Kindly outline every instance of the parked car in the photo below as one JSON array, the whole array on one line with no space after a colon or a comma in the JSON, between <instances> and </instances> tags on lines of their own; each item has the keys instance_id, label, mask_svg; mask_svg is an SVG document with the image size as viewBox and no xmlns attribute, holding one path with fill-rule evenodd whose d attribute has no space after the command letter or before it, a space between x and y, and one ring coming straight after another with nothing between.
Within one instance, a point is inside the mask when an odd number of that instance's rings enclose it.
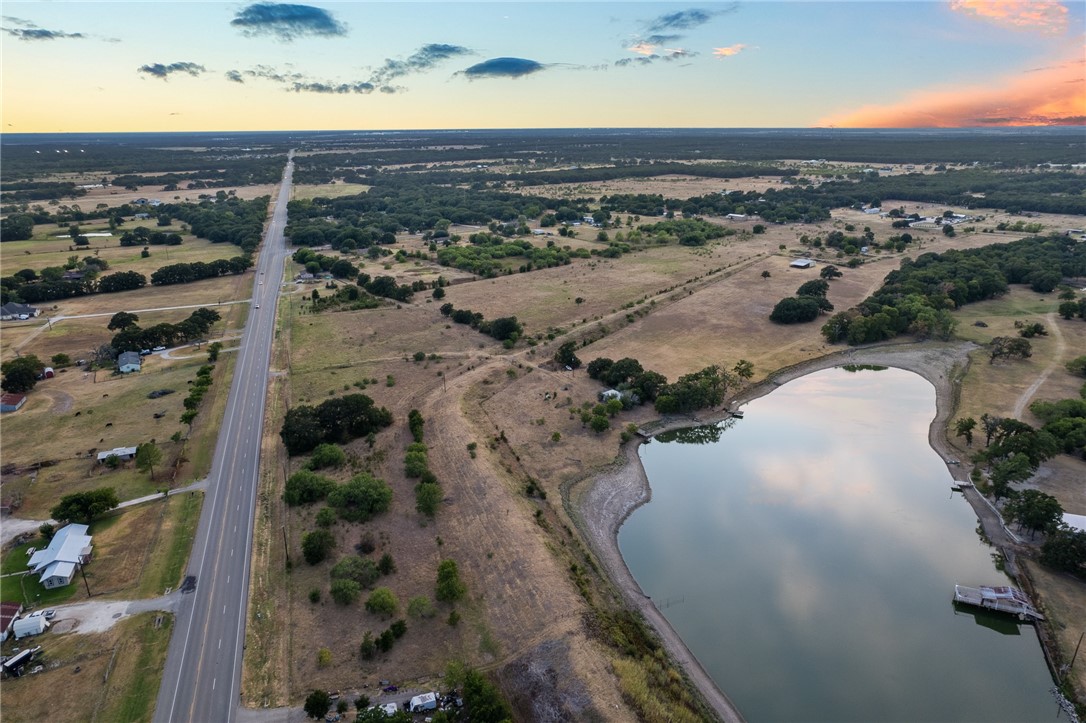
<instances>
[{"instance_id":1,"label":"parked car","mask_svg":"<svg viewBox=\"0 0 1086 723\"><path fill-rule=\"evenodd\" d=\"M50 609L44 611L43 615L46 620L51 620L55 618L56 614L56 609Z\"/></svg>"},{"instance_id":2,"label":"parked car","mask_svg":"<svg viewBox=\"0 0 1086 723\"><path fill-rule=\"evenodd\" d=\"M160 346L156 346L152 348L153 353L154 352L158 352L165 351L166 347L161 345Z\"/></svg>"},{"instance_id":3,"label":"parked car","mask_svg":"<svg viewBox=\"0 0 1086 723\"><path fill-rule=\"evenodd\" d=\"M139 351L139 355L142 356L146 356L151 354L152 353L150 349L143 349Z\"/></svg>"}]
</instances>

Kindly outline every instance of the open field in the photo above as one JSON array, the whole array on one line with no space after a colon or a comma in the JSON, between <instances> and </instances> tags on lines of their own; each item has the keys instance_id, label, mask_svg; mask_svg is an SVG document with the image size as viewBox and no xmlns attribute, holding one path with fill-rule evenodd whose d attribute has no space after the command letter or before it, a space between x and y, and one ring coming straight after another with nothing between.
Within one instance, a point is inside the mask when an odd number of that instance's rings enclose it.
<instances>
[{"instance_id":1,"label":"open field","mask_svg":"<svg viewBox=\"0 0 1086 723\"><path fill-rule=\"evenodd\" d=\"M362 184L339 182L335 182L331 184L296 184L292 190L292 198L301 200L318 197L335 198L360 194L368 190L370 186Z\"/></svg>"},{"instance_id":2,"label":"open field","mask_svg":"<svg viewBox=\"0 0 1086 723\"><path fill-rule=\"evenodd\" d=\"M121 622L106 632L91 635L48 633L34 642L43 646L44 672L2 682L5 721L143 721L150 720L172 626L172 615L160 613L146 613Z\"/></svg>"},{"instance_id":3,"label":"open field","mask_svg":"<svg viewBox=\"0 0 1086 723\"><path fill-rule=\"evenodd\" d=\"M233 191L238 198L249 200L263 196L273 195L277 184L230 187L220 187L200 189L183 189L176 191L163 191L157 187L146 186L137 191L130 191L120 187L110 186L88 189L88 193L76 200L81 207L93 208L102 203L112 207L131 203L140 198L151 200L158 200L164 203L181 202L198 202L202 196L214 197L220 190L228 192ZM148 212L153 212L154 208L148 208Z\"/></svg>"}]
</instances>

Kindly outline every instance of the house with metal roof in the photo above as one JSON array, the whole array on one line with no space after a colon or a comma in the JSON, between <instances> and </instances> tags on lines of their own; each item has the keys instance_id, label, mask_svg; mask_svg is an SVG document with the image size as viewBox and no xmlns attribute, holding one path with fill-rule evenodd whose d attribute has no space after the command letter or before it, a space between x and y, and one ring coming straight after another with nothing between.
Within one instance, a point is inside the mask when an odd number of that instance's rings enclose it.
<instances>
[{"instance_id":1,"label":"house with metal roof","mask_svg":"<svg viewBox=\"0 0 1086 723\"><path fill-rule=\"evenodd\" d=\"M141 370L141 362L140 355L136 352L127 351L120 354L117 361L119 372L124 373L137 372Z\"/></svg>"},{"instance_id":2,"label":"house with metal roof","mask_svg":"<svg viewBox=\"0 0 1086 723\"><path fill-rule=\"evenodd\" d=\"M91 544L92 537L87 535L88 525L72 523L66 526L56 533L47 547L35 552L28 562L28 567L33 574L40 574L40 583L46 588L55 588L64 586L70 583L78 566L89 561L93 548Z\"/></svg>"}]
</instances>

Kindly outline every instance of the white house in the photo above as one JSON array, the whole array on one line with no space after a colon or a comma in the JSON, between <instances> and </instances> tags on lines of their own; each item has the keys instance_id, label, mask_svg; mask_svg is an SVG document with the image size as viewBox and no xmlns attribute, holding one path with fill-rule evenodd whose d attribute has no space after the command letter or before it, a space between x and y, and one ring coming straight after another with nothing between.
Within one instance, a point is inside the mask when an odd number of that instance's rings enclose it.
<instances>
[{"instance_id":1,"label":"white house","mask_svg":"<svg viewBox=\"0 0 1086 723\"><path fill-rule=\"evenodd\" d=\"M102 463L111 456L115 456L124 461L128 461L133 459L137 451L137 447L120 447L100 452L96 455L98 463Z\"/></svg>"},{"instance_id":2,"label":"white house","mask_svg":"<svg viewBox=\"0 0 1086 723\"><path fill-rule=\"evenodd\" d=\"M40 582L45 588L55 588L64 586L70 583L78 566L89 561L93 548L91 544L92 537L86 534L89 526L83 524L69 524L57 532L47 547L37 551L30 558L28 565L32 573L41 575Z\"/></svg>"},{"instance_id":3,"label":"white house","mask_svg":"<svg viewBox=\"0 0 1086 723\"><path fill-rule=\"evenodd\" d=\"M12 630L15 638L20 639L27 636L41 634L49 627L49 623L42 614L33 616L21 618L15 621Z\"/></svg>"},{"instance_id":4,"label":"white house","mask_svg":"<svg viewBox=\"0 0 1086 723\"><path fill-rule=\"evenodd\" d=\"M141 360L138 352L122 352L118 358L118 368L121 373L139 372L141 368Z\"/></svg>"},{"instance_id":5,"label":"white house","mask_svg":"<svg viewBox=\"0 0 1086 723\"><path fill-rule=\"evenodd\" d=\"M795 260L790 263L790 268L806 269L814 267L814 261L808 258L801 258Z\"/></svg>"},{"instance_id":6,"label":"white house","mask_svg":"<svg viewBox=\"0 0 1086 723\"><path fill-rule=\"evenodd\" d=\"M28 305L14 302L9 302L0 307L0 320L23 320L36 317L41 313L39 309Z\"/></svg>"}]
</instances>

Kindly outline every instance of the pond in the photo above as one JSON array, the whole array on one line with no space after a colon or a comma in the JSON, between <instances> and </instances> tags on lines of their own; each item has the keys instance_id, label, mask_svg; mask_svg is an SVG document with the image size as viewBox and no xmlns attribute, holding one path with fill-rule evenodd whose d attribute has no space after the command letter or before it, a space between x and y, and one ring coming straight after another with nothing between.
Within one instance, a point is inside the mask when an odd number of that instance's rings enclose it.
<instances>
[{"instance_id":1,"label":"pond","mask_svg":"<svg viewBox=\"0 0 1086 723\"><path fill-rule=\"evenodd\" d=\"M619 545L631 572L721 688L749 721L1039 721L1056 717L1052 683L1034 629L1004 616L956 610L951 601L954 585L1008 585L978 533L976 515L953 486L946 465L927 443L927 431L935 410L935 389L919 375L895 369L853 372L833 368L802 377L745 406L743 419L659 437L640 449L652 490L652 501L635 511L620 530Z\"/></svg>"}]
</instances>

